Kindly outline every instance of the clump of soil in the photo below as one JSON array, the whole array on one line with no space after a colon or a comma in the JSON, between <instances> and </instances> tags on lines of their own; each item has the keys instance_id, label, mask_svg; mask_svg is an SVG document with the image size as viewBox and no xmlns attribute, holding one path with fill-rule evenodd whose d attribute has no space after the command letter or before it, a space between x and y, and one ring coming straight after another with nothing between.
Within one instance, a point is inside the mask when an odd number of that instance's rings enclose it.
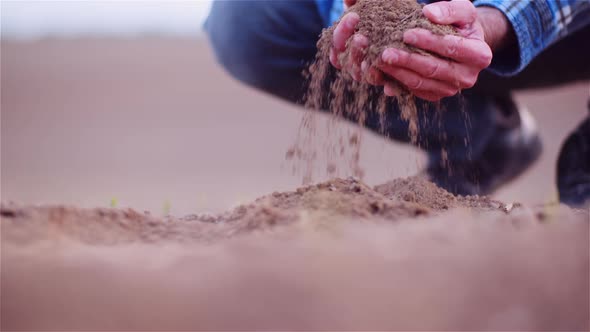
<instances>
[{"instance_id":1,"label":"clump of soil","mask_svg":"<svg viewBox=\"0 0 590 332\"><path fill-rule=\"evenodd\" d=\"M488 209L492 210L503 209L505 210L507 205L501 202L492 199L486 196L455 196L424 178L419 176L415 177L395 179L387 183L376 186L375 190L387 197L409 202L414 202L433 210L446 210L457 207L479 209Z\"/></svg>"},{"instance_id":2,"label":"clump of soil","mask_svg":"<svg viewBox=\"0 0 590 332\"><path fill-rule=\"evenodd\" d=\"M362 82L356 82L346 70L338 71L332 68L329 57L334 31L339 21L331 27L323 31L317 44L318 51L314 62L310 65L306 74L309 81L308 91L304 101L307 108L314 110L327 109L337 118L342 117L357 123L363 127L370 112L377 111L382 133L384 132L386 120L385 113L392 98L386 96L381 89ZM414 0L359 0L355 5L349 8L347 12L356 12L360 17L360 21L356 28L356 33L365 36L369 43L363 57L370 68L380 63L381 55L385 49L391 47L432 56L434 55L403 43L403 33L409 29L418 28L427 29L437 34L457 34L453 27L433 24L422 13L422 6ZM313 171L311 165L317 157L317 151L309 151L311 138L315 135L315 126L312 113L308 113L302 124L302 131L295 148L291 148L288 158L294 157L307 163L303 182L310 182ZM396 100L401 112L401 118L409 122L409 138L412 143L417 144L418 132L418 117L416 101L413 95L402 85L390 77L389 81L399 87L400 95ZM348 144L348 139L342 137L326 147L330 158L340 157L346 160L353 175L362 178L363 172L358 164L359 156L359 144ZM346 51L339 55L339 60L345 69L348 66L358 66L354 63L350 37ZM330 175L336 172L338 162L330 162L327 170ZM296 155L293 151L300 151Z\"/></svg>"},{"instance_id":3,"label":"clump of soil","mask_svg":"<svg viewBox=\"0 0 590 332\"><path fill-rule=\"evenodd\" d=\"M334 179L330 181L297 189L291 192L275 193L260 198L250 204L242 205L230 211L217 215L194 215L181 218L167 218L164 222L148 214L139 213L133 210L100 209L84 210L66 207L47 207L31 208L3 205L1 210L4 225L14 223L12 227L6 228L6 239L14 239L18 242L26 242L37 237L50 237L55 233L92 244L101 243L112 244L130 242L154 242L163 241L185 242L189 241L209 242L257 230L261 231L273 228L311 220L323 223L343 219L383 221L397 221L401 219L434 214L429 208L422 205L420 201L406 202L398 199L393 195L387 197L359 181L351 179Z\"/></svg>"},{"instance_id":4,"label":"clump of soil","mask_svg":"<svg viewBox=\"0 0 590 332\"><path fill-rule=\"evenodd\" d=\"M485 197L456 197L423 178L413 177L405 179L398 179L372 188L354 178L336 179L288 192L277 192L260 198L249 204L242 205L230 211L217 215L193 215L180 218L167 217L163 220L146 213L140 213L130 209L123 210L99 208L95 209L82 209L60 206L34 208L3 204L0 210L2 216L3 240L18 243L26 243L41 238L64 237L90 244L114 244L134 242L212 242L246 233L269 230L278 226L305 224L320 227L351 220L358 222L389 223L407 219L432 217L452 208L467 208L478 211L506 212L504 204Z\"/></svg>"}]
</instances>

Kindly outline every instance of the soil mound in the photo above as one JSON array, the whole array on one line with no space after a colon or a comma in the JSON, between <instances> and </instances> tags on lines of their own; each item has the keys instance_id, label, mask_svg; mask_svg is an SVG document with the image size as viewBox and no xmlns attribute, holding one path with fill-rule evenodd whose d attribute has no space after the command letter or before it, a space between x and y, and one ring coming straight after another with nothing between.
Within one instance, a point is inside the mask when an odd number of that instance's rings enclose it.
<instances>
[{"instance_id":1,"label":"soil mound","mask_svg":"<svg viewBox=\"0 0 590 332\"><path fill-rule=\"evenodd\" d=\"M163 220L144 213L139 213L131 209L124 210L110 209L80 209L68 207L42 207L30 208L6 205L2 206L3 225L11 224L15 227L8 227L5 239L13 239L18 242L27 242L36 237L51 237L54 233L87 243L113 244L130 242L187 241L202 241L209 242L247 232L267 230L275 226L292 224L299 222L328 223L335 220L351 220L396 221L401 219L433 214L427 206L420 205L420 201L408 202L398 199L394 193L389 198L354 178L347 179L334 179L327 182L300 188L291 192L275 193L260 198L250 204L242 205L221 215L193 215L180 218L169 217Z\"/></svg>"},{"instance_id":2,"label":"soil mound","mask_svg":"<svg viewBox=\"0 0 590 332\"><path fill-rule=\"evenodd\" d=\"M468 208L476 212L490 211L504 214L509 211L506 204L483 197L456 197L423 178L414 177L405 179L398 179L372 188L353 178L332 180L318 184L299 188L290 192L277 192L260 198L249 204L242 205L228 212L217 215L192 215L181 218L170 217L159 218L129 209L83 209L62 206L32 207L3 204L1 210L4 242L29 243L40 239L67 238L85 243L110 245L135 242L201 242L208 243L250 232L270 230L277 226L296 225L311 225L315 227L322 227L345 221L380 223L389 223L407 219L432 217L452 208ZM529 213L532 220L539 221L545 216Z\"/></svg>"},{"instance_id":3,"label":"soil mound","mask_svg":"<svg viewBox=\"0 0 590 332\"><path fill-rule=\"evenodd\" d=\"M0 209L2 256L2 330L274 330L278 329L311 330L588 330L589 214L560 208L542 217L527 207L509 211L491 206L490 199L453 197L420 178L393 181L373 189L354 179L339 179L285 193L274 193L222 215L157 218L130 210L106 209L80 209L72 207L31 207L3 204ZM477 209L452 209L480 202Z\"/></svg>"},{"instance_id":4,"label":"soil mound","mask_svg":"<svg viewBox=\"0 0 590 332\"><path fill-rule=\"evenodd\" d=\"M458 207L480 209L505 209L505 205L498 201L493 200L486 196L455 196L422 177L417 176L403 179L396 179L381 185L376 186L375 190L387 197L408 202L412 202L417 203L424 207L435 210L446 210Z\"/></svg>"}]
</instances>

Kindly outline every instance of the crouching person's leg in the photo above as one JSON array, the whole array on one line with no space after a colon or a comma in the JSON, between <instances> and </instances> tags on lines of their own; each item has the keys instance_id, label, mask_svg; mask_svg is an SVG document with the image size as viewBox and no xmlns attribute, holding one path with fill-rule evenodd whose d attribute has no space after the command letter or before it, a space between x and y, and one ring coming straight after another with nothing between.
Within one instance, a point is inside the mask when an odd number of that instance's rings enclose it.
<instances>
[{"instance_id":1,"label":"crouching person's leg","mask_svg":"<svg viewBox=\"0 0 590 332\"><path fill-rule=\"evenodd\" d=\"M282 98L300 103L306 86L302 73L306 66L316 55L316 42L324 25L315 1L311 0L243 0L237 1L219 0L214 2L205 26L209 39L218 61L233 77L247 84Z\"/></svg>"}]
</instances>

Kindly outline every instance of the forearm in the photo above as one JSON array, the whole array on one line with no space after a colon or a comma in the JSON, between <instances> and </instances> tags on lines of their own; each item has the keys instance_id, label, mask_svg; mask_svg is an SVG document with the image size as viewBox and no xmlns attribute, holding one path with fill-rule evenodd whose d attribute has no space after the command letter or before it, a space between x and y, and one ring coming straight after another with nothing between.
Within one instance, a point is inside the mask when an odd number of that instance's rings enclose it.
<instances>
[{"instance_id":1,"label":"forearm","mask_svg":"<svg viewBox=\"0 0 590 332\"><path fill-rule=\"evenodd\" d=\"M512 26L504 14L495 8L487 7L479 7L477 9L478 17L482 25L484 32L484 37L485 41L490 47L494 53L499 52L504 49L516 46L516 37Z\"/></svg>"},{"instance_id":2,"label":"forearm","mask_svg":"<svg viewBox=\"0 0 590 332\"><path fill-rule=\"evenodd\" d=\"M504 76L511 76L519 73L540 53L548 47L562 38L582 27L590 24L590 2L586 1L570 0L555 1L551 0L529 0L525 1L495 0L477 0L473 3L483 12L483 16L490 20L489 27L489 39L496 49L494 53L494 61L490 67L491 71ZM505 39L496 37L504 27L502 20L508 23L513 35ZM501 13L502 17L490 13L494 11Z\"/></svg>"}]
</instances>

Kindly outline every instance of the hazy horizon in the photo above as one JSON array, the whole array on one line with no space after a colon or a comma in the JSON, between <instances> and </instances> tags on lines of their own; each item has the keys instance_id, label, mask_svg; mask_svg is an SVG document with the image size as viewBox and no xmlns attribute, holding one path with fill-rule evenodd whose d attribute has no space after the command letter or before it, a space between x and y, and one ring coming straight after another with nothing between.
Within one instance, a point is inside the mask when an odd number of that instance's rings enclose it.
<instances>
[{"instance_id":1,"label":"hazy horizon","mask_svg":"<svg viewBox=\"0 0 590 332\"><path fill-rule=\"evenodd\" d=\"M201 0L197 1L1 1L1 37L7 39L36 39L47 38L116 37L122 38L149 35L174 36L198 36L202 34L202 27L210 7L211 0Z\"/></svg>"}]
</instances>

